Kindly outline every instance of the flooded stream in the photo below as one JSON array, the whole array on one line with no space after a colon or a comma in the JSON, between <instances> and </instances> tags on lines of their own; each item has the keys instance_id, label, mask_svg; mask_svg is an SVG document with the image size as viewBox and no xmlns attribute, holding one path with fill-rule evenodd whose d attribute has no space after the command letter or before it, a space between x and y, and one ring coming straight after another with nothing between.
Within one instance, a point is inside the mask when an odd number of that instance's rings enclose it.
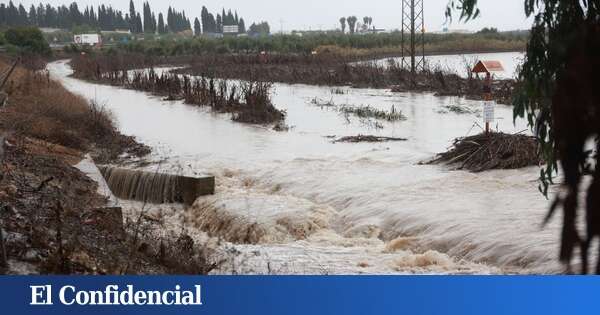
<instances>
[{"instance_id":1,"label":"flooded stream","mask_svg":"<svg viewBox=\"0 0 600 315\"><path fill-rule=\"evenodd\" d=\"M418 165L448 148L454 138L481 132L481 103L456 97L436 97L430 94L393 93L388 90L343 88L343 94L325 87L278 84L274 87L273 104L288 113L287 124L293 128L288 132L277 132L265 128L233 123L228 115L210 113L207 109L185 105L178 101L168 102L141 92L83 82L69 77L71 70L63 60L49 65L50 73L63 83L67 89L103 104L112 111L123 133L134 136L154 149L151 159L162 163L149 166L169 172L216 175L218 184L217 195L199 199L195 208L166 211L162 215L171 216L174 226L183 224L187 230L206 231L228 242L229 249L236 252L236 258L221 269L220 273L329 274L373 274L554 273L561 270L556 260L558 248L558 221L543 230L540 225L550 203L538 191L538 168L487 172L479 174L451 170L443 166ZM381 109L402 111L408 120L375 124L313 104L315 100L358 106L367 105ZM528 130L524 121L513 122L512 107L499 105L496 112L497 122L493 127L508 134ZM354 136L358 134L408 138L407 142L347 144L331 142L335 137ZM445 109L450 105L459 105L470 110L469 114L457 114Z\"/></svg>"},{"instance_id":2,"label":"flooded stream","mask_svg":"<svg viewBox=\"0 0 600 315\"><path fill-rule=\"evenodd\" d=\"M440 55L426 56L425 59L426 66L430 69L435 70L440 70L452 73L455 73L463 77L468 77L469 68L475 65L476 62L480 60L491 61L500 61L505 71L493 73L494 77L501 79L509 79L517 77L517 67L522 64L524 59L524 53L514 52L504 52L502 53L484 53L472 54L450 55ZM386 66L389 59L382 59L374 61L379 65ZM401 58L391 58L400 64Z\"/></svg>"}]
</instances>

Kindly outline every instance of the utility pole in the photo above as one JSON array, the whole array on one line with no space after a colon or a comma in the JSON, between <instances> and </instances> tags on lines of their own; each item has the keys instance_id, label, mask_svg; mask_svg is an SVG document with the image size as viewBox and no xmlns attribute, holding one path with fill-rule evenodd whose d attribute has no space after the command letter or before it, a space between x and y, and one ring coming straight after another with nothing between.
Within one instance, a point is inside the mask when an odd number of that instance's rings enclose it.
<instances>
[{"instance_id":1,"label":"utility pole","mask_svg":"<svg viewBox=\"0 0 600 315\"><path fill-rule=\"evenodd\" d=\"M425 31L424 22L424 0L402 0L402 32L401 30L402 64L402 68L409 68L413 75L419 71L423 71L425 67L424 48L424 35Z\"/></svg>"}]
</instances>

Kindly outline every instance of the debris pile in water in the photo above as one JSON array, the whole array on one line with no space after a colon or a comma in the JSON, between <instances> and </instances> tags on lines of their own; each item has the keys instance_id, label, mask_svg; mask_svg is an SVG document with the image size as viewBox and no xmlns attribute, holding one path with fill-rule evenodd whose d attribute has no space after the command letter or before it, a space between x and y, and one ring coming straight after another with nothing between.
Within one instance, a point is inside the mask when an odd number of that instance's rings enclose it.
<instances>
[{"instance_id":1,"label":"debris pile in water","mask_svg":"<svg viewBox=\"0 0 600 315\"><path fill-rule=\"evenodd\" d=\"M478 135L455 139L452 150L440 154L432 161L429 164L445 163L451 165L458 165L457 169L464 169L475 172L480 172L495 169L516 169L531 166L540 165L541 161L539 154L539 148L537 140L533 137L520 134L493 133L487 134L483 133Z\"/></svg>"},{"instance_id":2,"label":"debris pile in water","mask_svg":"<svg viewBox=\"0 0 600 315\"><path fill-rule=\"evenodd\" d=\"M378 142L403 141L407 141L408 140L404 138L386 137L377 136L369 135L360 135L356 136L349 136L340 138L332 142L335 143L354 143L369 142L373 143Z\"/></svg>"}]
</instances>

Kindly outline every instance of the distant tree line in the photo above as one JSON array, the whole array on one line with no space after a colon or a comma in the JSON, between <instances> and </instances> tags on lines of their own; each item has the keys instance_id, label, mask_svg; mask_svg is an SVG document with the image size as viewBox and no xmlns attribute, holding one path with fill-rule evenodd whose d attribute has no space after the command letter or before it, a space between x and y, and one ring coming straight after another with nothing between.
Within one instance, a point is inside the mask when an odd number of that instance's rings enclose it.
<instances>
[{"instance_id":1,"label":"distant tree line","mask_svg":"<svg viewBox=\"0 0 600 315\"><path fill-rule=\"evenodd\" d=\"M217 38L203 37L174 41L164 39L152 41L136 41L119 44L117 48L125 51L156 56L194 55L208 53L256 53L264 51L270 52L310 54L315 50L345 53L353 53L350 49L367 50L387 56L396 55L400 53L399 47L403 41L401 32L370 34L363 36L353 36L336 32L304 32L301 36L294 34L287 34L268 36L229 37ZM427 33L425 37L426 51L434 53L461 53L479 51L517 51L525 49L525 44L529 34L526 30L519 32L501 32L490 34L439 34Z\"/></svg>"},{"instance_id":2,"label":"distant tree line","mask_svg":"<svg viewBox=\"0 0 600 315\"><path fill-rule=\"evenodd\" d=\"M492 28L485 27L484 28L477 32L477 33L484 34L494 34L499 32L497 28L491 27Z\"/></svg>"},{"instance_id":3,"label":"distant tree line","mask_svg":"<svg viewBox=\"0 0 600 315\"><path fill-rule=\"evenodd\" d=\"M249 35L254 36L261 35L270 34L270 27L268 23L263 21L263 22L258 23L254 23L250 26L248 31Z\"/></svg>"},{"instance_id":4,"label":"distant tree line","mask_svg":"<svg viewBox=\"0 0 600 315\"><path fill-rule=\"evenodd\" d=\"M221 13L216 15L216 16L209 12L207 8L203 6L201 13L201 21L198 22L197 26L202 25L202 32L205 34L218 33L222 33L225 26L238 26L239 33L246 33L246 29L245 22L243 18L239 17L237 12L233 13L230 9L226 12L224 8ZM199 26L197 30L200 30Z\"/></svg>"},{"instance_id":5,"label":"distant tree line","mask_svg":"<svg viewBox=\"0 0 600 315\"><path fill-rule=\"evenodd\" d=\"M237 12L223 9L221 13L215 15L209 12L207 8L203 7L200 21L196 17L193 27L190 19L185 12L169 7L166 17L161 13L156 14L151 8L149 2L144 2L142 11L137 11L134 2L130 0L129 12L123 12L106 5L101 5L96 8L91 5L81 9L75 1L68 6L62 5L55 7L49 4L32 5L28 10L21 4L16 5L13 1L0 4L0 27L13 27L32 26L49 28L72 29L76 27L85 26L103 31L127 30L135 34L157 34L176 33L192 30L197 34L223 33L223 26L238 26L239 33L246 33L246 25L244 19L238 16ZM268 28L262 23L257 26L261 34L268 33Z\"/></svg>"}]
</instances>

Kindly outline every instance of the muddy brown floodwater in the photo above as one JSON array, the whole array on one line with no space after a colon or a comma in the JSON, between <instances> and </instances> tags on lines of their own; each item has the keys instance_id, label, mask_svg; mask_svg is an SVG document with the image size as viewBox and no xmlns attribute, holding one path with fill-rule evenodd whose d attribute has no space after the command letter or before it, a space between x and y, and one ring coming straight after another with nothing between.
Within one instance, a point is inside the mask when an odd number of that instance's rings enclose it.
<instances>
[{"instance_id":1,"label":"muddy brown floodwater","mask_svg":"<svg viewBox=\"0 0 600 315\"><path fill-rule=\"evenodd\" d=\"M216 196L200 198L194 208L163 211L160 215L174 228L184 228L200 237L205 232L224 241L221 245L237 257L219 269L220 273L262 274L372 274L555 273L561 270L557 262L558 221L543 230L540 225L550 203L538 192L538 167L506 171L493 171L476 174L418 163L446 150L454 138L481 132L481 104L455 97L436 97L430 94L393 93L388 90L344 88L335 92L325 87L275 84L273 105L288 112L287 122L293 129L284 133L232 122L229 116L216 114L175 101L165 101L141 92L83 82L69 77L71 70L63 60L49 65L50 72L70 90L106 105L114 114L123 133L134 136L154 149L153 160L163 162L146 168L189 174L209 173L216 175L218 184ZM355 106L368 105L380 109L401 111L408 118L404 121L371 123L310 103L314 98ZM519 132L528 129L524 121L513 122L512 107L498 106L494 128L507 133ZM346 144L332 143L332 139L359 134L406 138L404 142ZM470 110L460 114L443 110L455 104Z\"/></svg>"}]
</instances>

